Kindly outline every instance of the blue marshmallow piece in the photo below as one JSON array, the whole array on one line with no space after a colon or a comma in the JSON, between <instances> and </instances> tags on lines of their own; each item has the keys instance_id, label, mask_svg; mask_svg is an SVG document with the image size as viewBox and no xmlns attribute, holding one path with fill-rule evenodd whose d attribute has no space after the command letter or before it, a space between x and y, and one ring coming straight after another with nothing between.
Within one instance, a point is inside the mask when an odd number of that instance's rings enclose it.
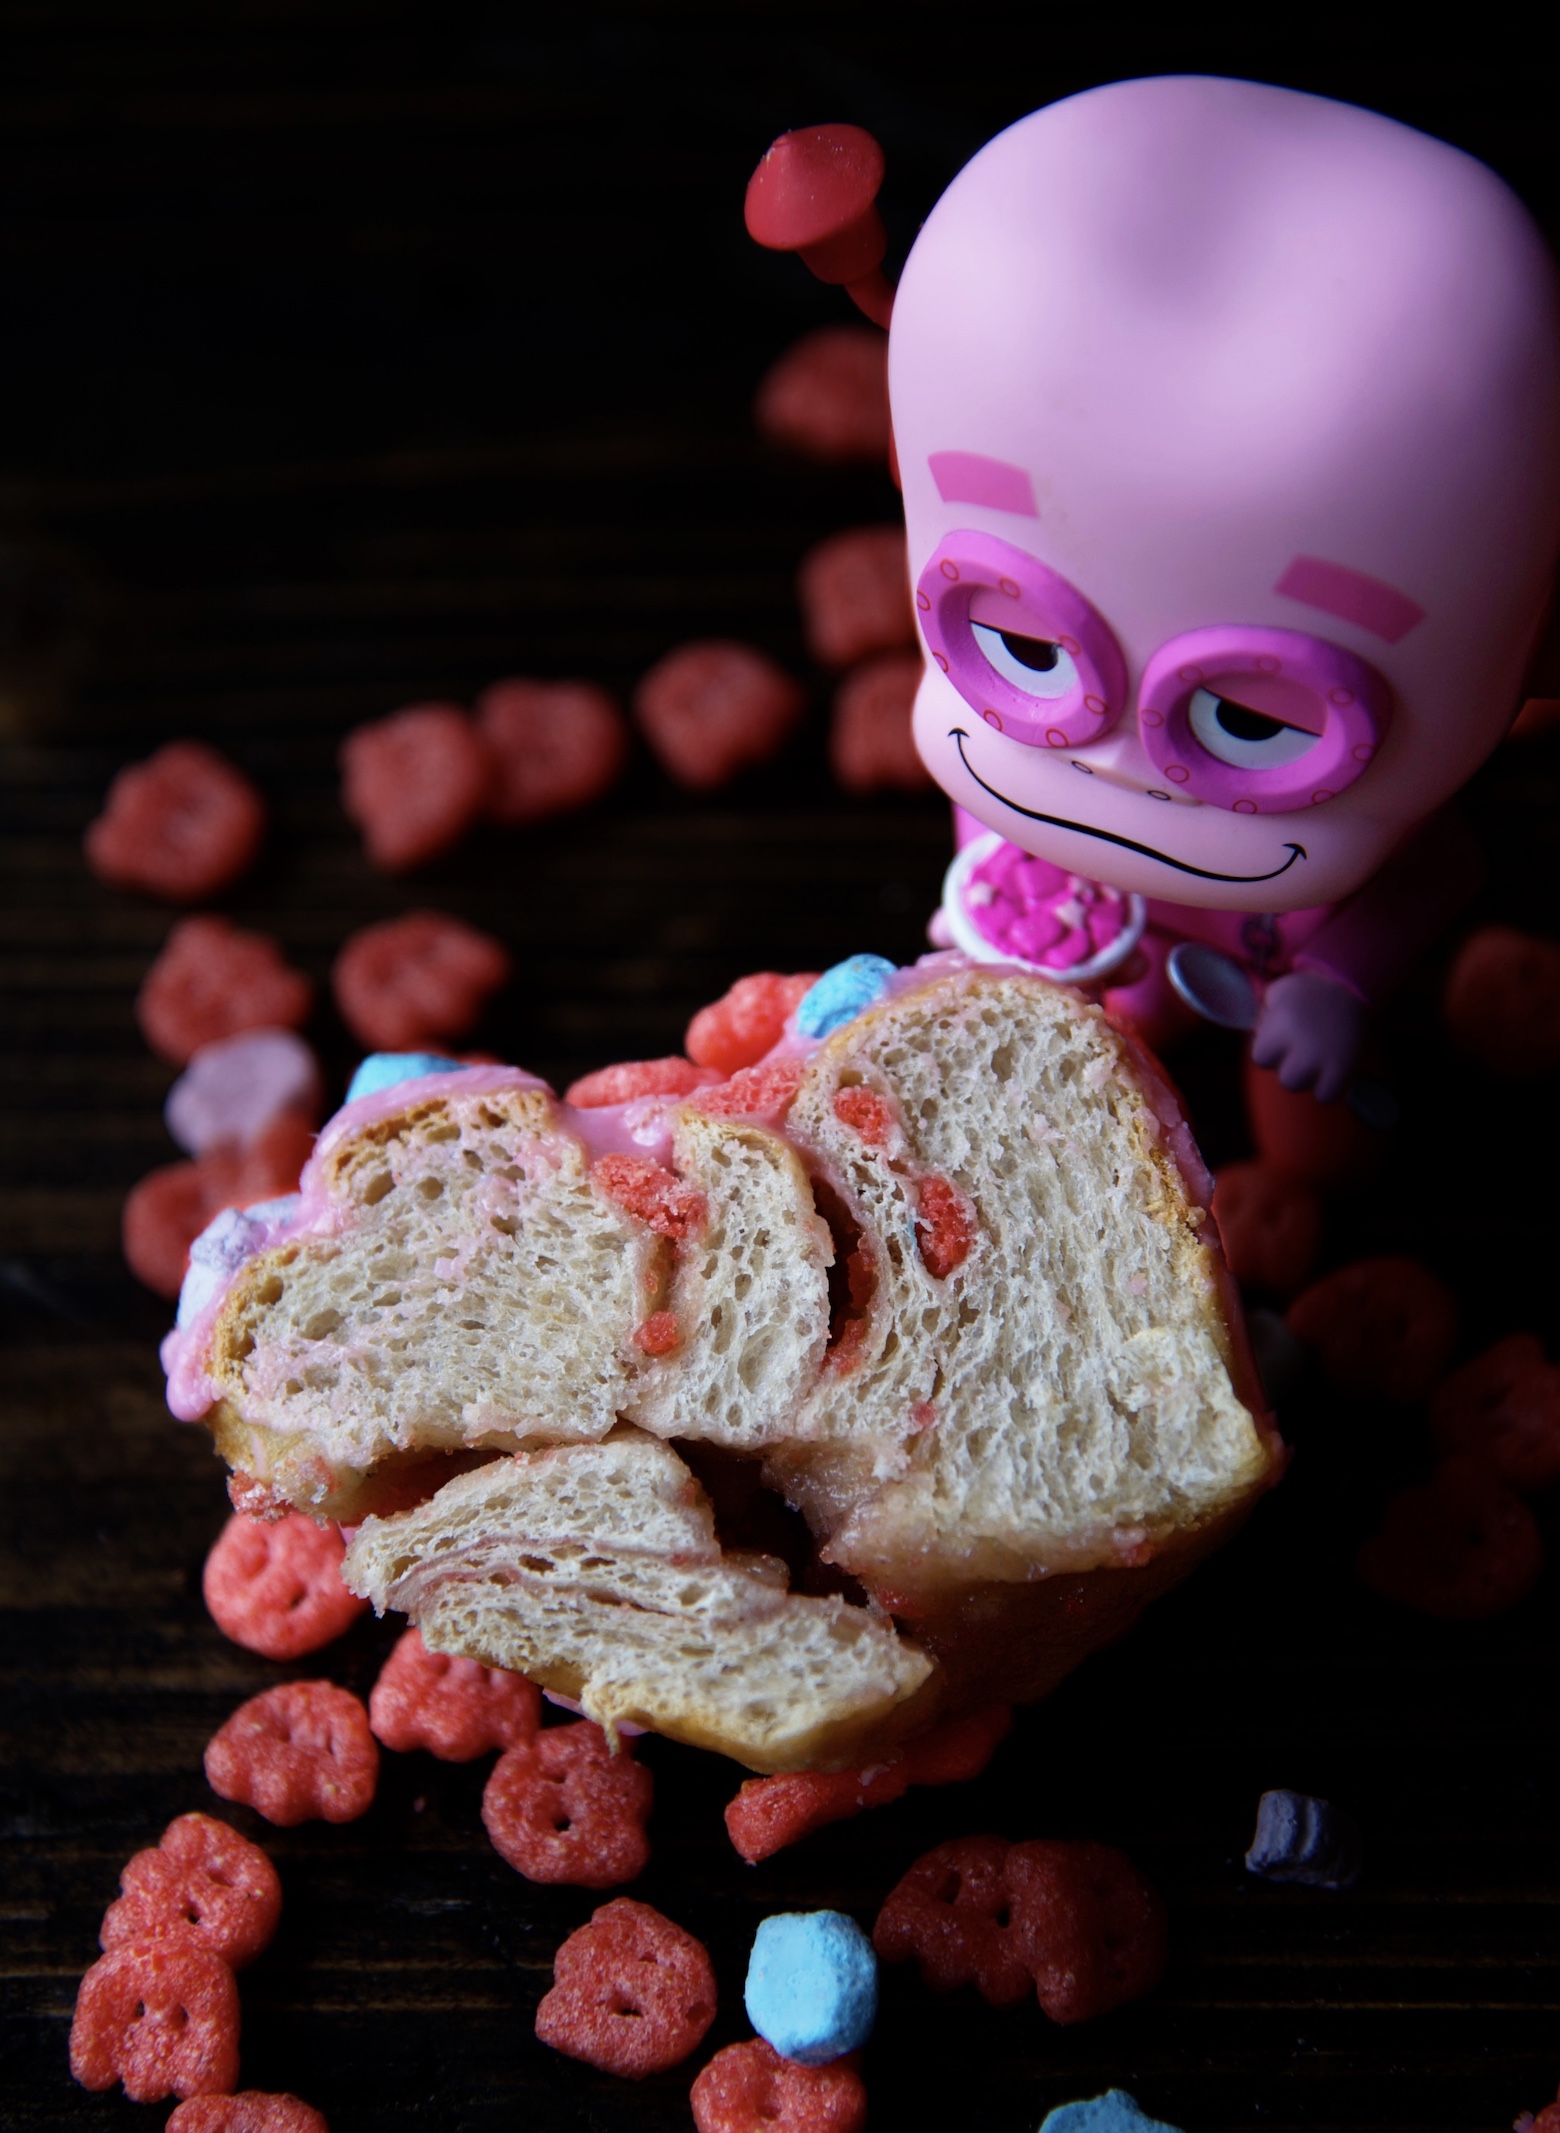
<instances>
[{"instance_id":1,"label":"blue marshmallow piece","mask_svg":"<svg viewBox=\"0 0 1560 2133\"><path fill-rule=\"evenodd\" d=\"M851 1020L884 994L898 967L885 957L864 953L850 957L826 971L805 994L796 1012L796 1028L802 1036L819 1039Z\"/></svg>"},{"instance_id":2,"label":"blue marshmallow piece","mask_svg":"<svg viewBox=\"0 0 1560 2133\"><path fill-rule=\"evenodd\" d=\"M784 2058L809 2067L827 2064L864 2045L872 2030L877 2010L878 1962L869 1938L850 1916L824 1909L818 1912L777 1914L763 1920L755 1937L745 1984L745 2008L756 2031Z\"/></svg>"},{"instance_id":3,"label":"blue marshmallow piece","mask_svg":"<svg viewBox=\"0 0 1560 2133\"><path fill-rule=\"evenodd\" d=\"M400 1054L376 1053L365 1058L356 1069L347 1091L346 1101L351 1102L406 1082L445 1072L461 1070L461 1061L429 1053L412 1053Z\"/></svg>"},{"instance_id":4,"label":"blue marshmallow piece","mask_svg":"<svg viewBox=\"0 0 1560 2133\"><path fill-rule=\"evenodd\" d=\"M1178 2133L1178 2129L1145 2114L1128 2092L1113 2089L1095 2098L1068 2103L1051 2110L1042 2123L1039 2133Z\"/></svg>"}]
</instances>

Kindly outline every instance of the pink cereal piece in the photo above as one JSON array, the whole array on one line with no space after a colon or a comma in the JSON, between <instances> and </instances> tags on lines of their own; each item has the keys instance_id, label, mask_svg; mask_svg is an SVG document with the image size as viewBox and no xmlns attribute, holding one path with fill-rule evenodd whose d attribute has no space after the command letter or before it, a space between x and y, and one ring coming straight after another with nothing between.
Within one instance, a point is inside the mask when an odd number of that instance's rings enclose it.
<instances>
[{"instance_id":1,"label":"pink cereal piece","mask_svg":"<svg viewBox=\"0 0 1560 2133\"><path fill-rule=\"evenodd\" d=\"M1448 976L1443 997L1444 1020L1456 1044L1493 1073L1512 1079L1537 1078L1560 1068L1560 944L1502 925L1476 931L1462 946Z\"/></svg>"},{"instance_id":2,"label":"pink cereal piece","mask_svg":"<svg viewBox=\"0 0 1560 2133\"><path fill-rule=\"evenodd\" d=\"M370 1049L404 1052L465 1035L477 1021L489 996L508 980L512 966L508 952L499 941L438 913L417 912L365 928L349 937L336 959L331 979L338 1008L354 1035Z\"/></svg>"},{"instance_id":3,"label":"pink cereal piece","mask_svg":"<svg viewBox=\"0 0 1560 2133\"><path fill-rule=\"evenodd\" d=\"M1362 1580L1386 1598L1438 1619L1485 1621L1511 1609L1535 1587L1543 1569L1543 1546L1538 1527L1526 1505L1479 1458L1457 1457L1444 1461L1426 1485L1401 1491L1386 1506L1381 1530L1361 1547L1355 1563Z\"/></svg>"},{"instance_id":4,"label":"pink cereal piece","mask_svg":"<svg viewBox=\"0 0 1560 2133\"><path fill-rule=\"evenodd\" d=\"M883 461L890 449L886 335L863 326L843 325L824 328L804 336L776 362L759 386L754 409L757 427L766 438L821 462Z\"/></svg>"},{"instance_id":5,"label":"pink cereal piece","mask_svg":"<svg viewBox=\"0 0 1560 2133\"><path fill-rule=\"evenodd\" d=\"M78 1991L70 2038L72 2076L87 2089L103 2091L119 2079L132 2102L232 2091L238 2077L240 2013L237 1985L230 1965L187 1932L121 1943L89 1968Z\"/></svg>"},{"instance_id":6,"label":"pink cereal piece","mask_svg":"<svg viewBox=\"0 0 1560 2133\"><path fill-rule=\"evenodd\" d=\"M274 1936L282 1908L282 1889L276 1870L263 1850L219 1819L197 1812L178 1817L165 1830L157 1846L134 1854L120 1875L121 1895L107 1908L100 1933L100 1944L106 1952L126 1942L148 1941L184 1933L237 1970L259 1955Z\"/></svg>"},{"instance_id":7,"label":"pink cereal piece","mask_svg":"<svg viewBox=\"0 0 1560 2133\"><path fill-rule=\"evenodd\" d=\"M856 2065L857 2053L820 2066L806 2066L783 2059L765 2039L758 2038L719 2050L697 2077L689 2094L697 2133L862 2133L867 2117L867 2093Z\"/></svg>"},{"instance_id":8,"label":"pink cereal piece","mask_svg":"<svg viewBox=\"0 0 1560 2133\"><path fill-rule=\"evenodd\" d=\"M673 779L694 790L711 790L727 782L742 769L768 760L783 744L805 707L805 694L798 683L766 655L752 647L725 639L690 643L668 653L640 680L633 699L636 718L658 760Z\"/></svg>"},{"instance_id":9,"label":"pink cereal piece","mask_svg":"<svg viewBox=\"0 0 1560 2133\"><path fill-rule=\"evenodd\" d=\"M1560 1367L1550 1363L1539 1340L1531 1334L1512 1334L1449 1376L1435 1392L1430 1411L1431 1429L1442 1455L1468 1454L1482 1459L1504 1483L1521 1491L1545 1488L1560 1480Z\"/></svg>"},{"instance_id":10,"label":"pink cereal piece","mask_svg":"<svg viewBox=\"0 0 1560 2133\"><path fill-rule=\"evenodd\" d=\"M798 592L808 650L821 664L838 668L849 666L868 655L912 645L915 634L905 535L901 526L853 528L825 539L804 557L798 573Z\"/></svg>"},{"instance_id":11,"label":"pink cereal piece","mask_svg":"<svg viewBox=\"0 0 1560 2133\"><path fill-rule=\"evenodd\" d=\"M709 1210L704 1195L682 1181L671 1170L647 1157L612 1152L597 1159L591 1168L591 1178L606 1195L659 1236L674 1242L684 1242L703 1228Z\"/></svg>"},{"instance_id":12,"label":"pink cereal piece","mask_svg":"<svg viewBox=\"0 0 1560 2133\"><path fill-rule=\"evenodd\" d=\"M1270 1163L1251 1161L1225 1165L1218 1174L1213 1195L1213 1211L1229 1267L1242 1285L1288 1294L1301 1287L1312 1271L1321 1242L1323 1215L1318 1197L1304 1181Z\"/></svg>"},{"instance_id":13,"label":"pink cereal piece","mask_svg":"<svg viewBox=\"0 0 1560 2133\"><path fill-rule=\"evenodd\" d=\"M653 1777L623 1744L614 1755L601 1729L589 1721L541 1730L531 1740L508 1749L497 1762L484 1791L482 1814L491 1842L506 1862L532 1881L604 1889L635 1879L649 1861L649 1846L644 1827L653 1799Z\"/></svg>"},{"instance_id":14,"label":"pink cereal piece","mask_svg":"<svg viewBox=\"0 0 1560 2133\"><path fill-rule=\"evenodd\" d=\"M1368 1126L1343 1101L1323 1105L1311 1092L1285 1090L1274 1071L1257 1067L1247 1053L1243 1070L1245 1103L1257 1154L1264 1162L1324 1191L1360 1184L1379 1168L1389 1144L1387 1135Z\"/></svg>"},{"instance_id":15,"label":"pink cereal piece","mask_svg":"<svg viewBox=\"0 0 1560 2133\"><path fill-rule=\"evenodd\" d=\"M974 1216L962 1194L946 1178L933 1174L920 1179L914 1227L923 1262L934 1278L944 1279L962 1265L974 1243L977 1232Z\"/></svg>"},{"instance_id":16,"label":"pink cereal piece","mask_svg":"<svg viewBox=\"0 0 1560 2133\"><path fill-rule=\"evenodd\" d=\"M368 1606L342 1583L340 1568L345 1551L339 1529L295 1512L281 1520L265 1521L231 1515L207 1558L203 1575L203 1591L208 1611L225 1636L245 1648L272 1659L291 1660L317 1650L341 1636Z\"/></svg>"},{"instance_id":17,"label":"pink cereal piece","mask_svg":"<svg viewBox=\"0 0 1560 2133\"><path fill-rule=\"evenodd\" d=\"M758 1064L783 1038L788 1020L817 979L816 972L787 975L762 971L739 978L721 999L700 1010L689 1024L685 1040L690 1059L726 1077Z\"/></svg>"},{"instance_id":18,"label":"pink cereal piece","mask_svg":"<svg viewBox=\"0 0 1560 2133\"><path fill-rule=\"evenodd\" d=\"M1458 1338L1458 1309L1451 1291L1427 1268L1408 1258L1383 1257L1349 1264L1310 1286L1291 1304L1285 1318L1290 1330L1316 1351L1325 1373L1337 1387L1351 1394L1411 1406L1425 1400L1448 1369Z\"/></svg>"},{"instance_id":19,"label":"pink cereal piece","mask_svg":"<svg viewBox=\"0 0 1560 2133\"><path fill-rule=\"evenodd\" d=\"M886 1805L903 1795L911 1780L904 1761L893 1761L870 1769L835 1772L798 1772L746 1779L725 1809L724 1820L734 1848L748 1863L757 1863L830 1823L851 1818L865 1809Z\"/></svg>"},{"instance_id":20,"label":"pink cereal piece","mask_svg":"<svg viewBox=\"0 0 1560 2133\"><path fill-rule=\"evenodd\" d=\"M277 1826L288 1827L312 1819L341 1824L362 1817L372 1803L378 1775L378 1753L363 1704L348 1692L324 1680L286 1683L249 1700L218 1730L205 1751L206 1780L220 1796L250 1806Z\"/></svg>"},{"instance_id":21,"label":"pink cereal piece","mask_svg":"<svg viewBox=\"0 0 1560 2133\"><path fill-rule=\"evenodd\" d=\"M1012 1729L1012 1707L1003 1703L947 1721L907 1744L903 1762L912 1785L939 1785L971 1781L985 1770L996 1750Z\"/></svg>"},{"instance_id":22,"label":"pink cereal piece","mask_svg":"<svg viewBox=\"0 0 1560 2133\"><path fill-rule=\"evenodd\" d=\"M866 793L882 790L919 791L929 789L934 783L915 746L912 728L914 701L925 669L919 652L888 652L866 661L844 679L834 697L829 740L829 759L836 778L849 792Z\"/></svg>"},{"instance_id":23,"label":"pink cereal piece","mask_svg":"<svg viewBox=\"0 0 1560 2133\"><path fill-rule=\"evenodd\" d=\"M428 704L409 707L350 732L341 745L342 801L346 813L361 830L370 864L390 872L420 866L458 842L480 813L492 781L488 750L476 727L459 705Z\"/></svg>"},{"instance_id":24,"label":"pink cereal piece","mask_svg":"<svg viewBox=\"0 0 1560 2133\"><path fill-rule=\"evenodd\" d=\"M836 1094L833 1104L834 1115L870 1146L886 1147L895 1130L897 1122L893 1109L882 1095L864 1083L841 1088Z\"/></svg>"},{"instance_id":25,"label":"pink cereal piece","mask_svg":"<svg viewBox=\"0 0 1560 2133\"><path fill-rule=\"evenodd\" d=\"M280 944L270 936L238 930L222 917L201 913L176 923L144 979L136 1000L136 1014L143 1036L154 1051L174 1065L185 1066L205 1047L249 1031L295 1029L308 1018L314 991L309 981L286 963Z\"/></svg>"},{"instance_id":26,"label":"pink cereal piece","mask_svg":"<svg viewBox=\"0 0 1560 2133\"><path fill-rule=\"evenodd\" d=\"M191 1245L223 1203L212 1206L211 1168L213 1157L199 1162L182 1162L158 1167L133 1187L122 1209L121 1240L124 1258L134 1276L156 1294L171 1302L179 1296ZM236 1164L223 1160L222 1177L236 1177Z\"/></svg>"},{"instance_id":27,"label":"pink cereal piece","mask_svg":"<svg viewBox=\"0 0 1560 2133\"><path fill-rule=\"evenodd\" d=\"M524 1676L451 1655L429 1651L415 1626L402 1635L377 1679L369 1698L370 1728L383 1745L401 1754L422 1748L446 1762L466 1763L494 1749L503 1750L531 1741L540 1724L540 1691Z\"/></svg>"},{"instance_id":28,"label":"pink cereal piece","mask_svg":"<svg viewBox=\"0 0 1560 2133\"><path fill-rule=\"evenodd\" d=\"M635 1328L631 1337L635 1346L648 1356L657 1357L674 1352L682 1343L681 1327L674 1313L668 1310L660 1310L652 1314Z\"/></svg>"},{"instance_id":29,"label":"pink cereal piece","mask_svg":"<svg viewBox=\"0 0 1560 2133\"><path fill-rule=\"evenodd\" d=\"M247 1147L281 1116L292 1113L314 1125L319 1119L324 1091L319 1066L309 1045L289 1029L263 1027L214 1042L198 1050L166 1099L163 1115L174 1140L195 1157L224 1145Z\"/></svg>"},{"instance_id":30,"label":"pink cereal piece","mask_svg":"<svg viewBox=\"0 0 1560 2133\"><path fill-rule=\"evenodd\" d=\"M807 1068L804 1057L774 1059L736 1073L723 1083L698 1093L697 1106L709 1116L750 1118L777 1126L786 1116Z\"/></svg>"},{"instance_id":31,"label":"pink cereal piece","mask_svg":"<svg viewBox=\"0 0 1560 2133\"><path fill-rule=\"evenodd\" d=\"M112 780L102 813L89 827L84 839L87 863L100 878L116 887L143 892L175 903L193 903L216 894L246 871L257 855L265 831L266 809L258 790L228 759L202 742L187 740L169 743L143 762L126 767Z\"/></svg>"},{"instance_id":32,"label":"pink cereal piece","mask_svg":"<svg viewBox=\"0 0 1560 2133\"><path fill-rule=\"evenodd\" d=\"M565 1101L576 1108L589 1109L616 1105L649 1096L678 1098L691 1094L695 1089L713 1084L723 1077L713 1067L695 1065L691 1060L675 1055L660 1059L620 1063L598 1070L572 1083L565 1092Z\"/></svg>"},{"instance_id":33,"label":"pink cereal piece","mask_svg":"<svg viewBox=\"0 0 1560 2133\"><path fill-rule=\"evenodd\" d=\"M178 2106L170 2116L163 2133L330 2133L324 2113L288 2093L245 2091L230 2096L205 2095L191 2098Z\"/></svg>"},{"instance_id":34,"label":"pink cereal piece","mask_svg":"<svg viewBox=\"0 0 1560 2133\"><path fill-rule=\"evenodd\" d=\"M716 1981L708 1953L695 1937L646 1903L619 1897L600 1908L560 1945L554 1964L554 1983L537 2008L536 2033L540 2042L602 2070L637 2080L683 2062L702 2041L716 2013Z\"/></svg>"},{"instance_id":35,"label":"pink cereal piece","mask_svg":"<svg viewBox=\"0 0 1560 2133\"><path fill-rule=\"evenodd\" d=\"M550 683L511 678L491 685L476 702L477 725L487 745L494 775L486 806L493 819L508 826L518 826L591 804L617 780L627 758L629 736L626 722L612 695L595 684L573 681Z\"/></svg>"}]
</instances>

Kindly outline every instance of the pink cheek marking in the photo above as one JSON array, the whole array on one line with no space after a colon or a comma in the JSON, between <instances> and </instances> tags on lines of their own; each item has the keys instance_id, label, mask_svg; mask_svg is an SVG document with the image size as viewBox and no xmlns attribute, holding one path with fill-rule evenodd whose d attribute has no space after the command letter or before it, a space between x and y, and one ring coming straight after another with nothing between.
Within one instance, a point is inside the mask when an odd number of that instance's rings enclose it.
<instances>
[{"instance_id":1,"label":"pink cheek marking","mask_svg":"<svg viewBox=\"0 0 1560 2133\"><path fill-rule=\"evenodd\" d=\"M988 708L982 711L981 715L984 720L999 732L1004 730L1001 718L996 712Z\"/></svg>"},{"instance_id":2,"label":"pink cheek marking","mask_svg":"<svg viewBox=\"0 0 1560 2133\"><path fill-rule=\"evenodd\" d=\"M944 503L964 502L1032 518L1039 516L1030 475L1018 465L960 450L931 453L926 463Z\"/></svg>"},{"instance_id":3,"label":"pink cheek marking","mask_svg":"<svg viewBox=\"0 0 1560 2133\"><path fill-rule=\"evenodd\" d=\"M1190 773L1188 767L1178 764L1167 764L1165 768L1165 775L1173 781L1179 784L1183 784L1189 781Z\"/></svg>"},{"instance_id":4,"label":"pink cheek marking","mask_svg":"<svg viewBox=\"0 0 1560 2133\"><path fill-rule=\"evenodd\" d=\"M1310 556L1294 556L1273 588L1275 592L1366 629L1393 645L1424 619L1424 610L1412 599L1385 582L1346 566Z\"/></svg>"},{"instance_id":5,"label":"pink cheek marking","mask_svg":"<svg viewBox=\"0 0 1560 2133\"><path fill-rule=\"evenodd\" d=\"M918 590L916 594L916 604L921 611L926 612L930 610L931 604L930 597L923 591Z\"/></svg>"}]
</instances>

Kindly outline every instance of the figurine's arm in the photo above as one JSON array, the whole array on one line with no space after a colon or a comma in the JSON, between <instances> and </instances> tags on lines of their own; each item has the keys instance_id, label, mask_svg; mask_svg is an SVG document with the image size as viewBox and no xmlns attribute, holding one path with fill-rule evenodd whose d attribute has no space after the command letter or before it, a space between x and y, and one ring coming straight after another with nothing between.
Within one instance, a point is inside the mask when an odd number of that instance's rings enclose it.
<instances>
[{"instance_id":1,"label":"figurine's arm","mask_svg":"<svg viewBox=\"0 0 1560 2133\"><path fill-rule=\"evenodd\" d=\"M1477 890L1484 873L1483 857L1461 817L1448 807L1421 827L1376 875L1334 912L1295 959L1293 971L1270 985L1252 1041L1252 1056L1257 1065L1276 1069L1282 1085L1295 1090L1313 1088L1320 1101L1335 1101L1346 1089L1366 1033L1369 1009L1381 1000Z\"/></svg>"}]
</instances>

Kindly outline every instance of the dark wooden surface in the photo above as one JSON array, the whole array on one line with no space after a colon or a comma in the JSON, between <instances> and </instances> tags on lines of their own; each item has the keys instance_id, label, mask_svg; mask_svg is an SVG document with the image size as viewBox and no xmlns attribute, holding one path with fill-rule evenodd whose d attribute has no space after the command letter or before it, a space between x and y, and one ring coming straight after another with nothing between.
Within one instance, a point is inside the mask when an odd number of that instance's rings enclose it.
<instances>
[{"instance_id":1,"label":"dark wooden surface","mask_svg":"<svg viewBox=\"0 0 1560 2133\"><path fill-rule=\"evenodd\" d=\"M753 439L745 408L763 365L834 302L742 239L736 206L752 159L782 126L849 116L885 138L897 249L963 158L1001 124L1050 97L1120 73L1190 67L1255 74L1374 103L1488 155L1552 223L1557 193L1552 104L1534 57L1487 20L1479 44L1420 50L1353 14L1289 44L1142 24L885 10L238 8L8 8L0 80L0 868L0 1318L0 1952L0 2125L18 2129L159 2126L167 2113L76 2090L64 2066L69 2008L121 1863L179 1811L207 1805L200 1750L238 1700L285 1673L324 1671L364 1692L395 1630L368 1621L316 1662L281 1670L225 1644L201 1609L198 1570L226 1507L204 1440L167 1418L154 1351L168 1314L120 1266L117 1209L129 1184L172 1152L159 1118L168 1075L139 1042L130 1005L170 914L96 885L78 842L114 767L173 733L207 734L253 770L276 810L266 862L223 907L274 932L318 979L351 927L418 902L470 916L514 945L519 973L480 1037L557 1080L608 1059L673 1049L689 1012L746 967L816 967L857 948L912 955L947 848L938 804L847 802L824 776L821 706L779 766L707 801L679 797L644 760L599 812L527 837L489 832L408 883L369 874L336 804L332 757L345 726L420 695L465 695L502 672L588 672L621 687L690 633L741 633L805 672L789 576L824 531L893 515L885 480L788 464ZM1504 1622L1456 1629L1398 1614L1356 1584L1350 1558L1392 1486L1427 1463L1423 1421L1353 1408L1307 1385L1286 1409L1293 1473L1224 1556L1023 1723L981 1784L917 1797L748 1870L723 1839L729 1766L656 1742L655 1860L640 1890L707 1939L722 1983L715 2045L744 2034L740 1985L751 1930L767 1910L835 1904L866 1918L919 1849L965 1830L1094 1835L1126 1846L1165 1891L1174 1921L1170 1976L1148 2003L1072 2032L890 1977L868 2068L876 2124L1024 2133L1057 2101L1117 2082L1185 2128L1489 2129L1552 2096L1560 2072L1560 1807L1555 1710L1557 1576ZM281 1936L243 1981L245 2082L300 2091L337 2130L685 2127L687 2072L629 2088L540 2050L530 2028L554 1948L594 1899L530 1886L495 1859L477 1819L483 1771L388 1757L378 1803L359 1825L262 1834L287 1889ZM1449 1058L1436 1035L1432 967L1394 1011L1390 1041L1410 1113L1389 1175L1331 1216L1329 1256L1411 1248L1445 1271L1464 1299L1466 1348L1519 1325L1554 1331L1552 1091L1513 1098ZM1472 796L1496 864L1484 911L1560 932L1552 859L1560 754L1502 756ZM1366 1829L1367 1877L1350 1896L1267 1889L1240 1870L1260 1790L1283 1783L1346 1801ZM1231 1054L1211 1038L1177 1060L1215 1160L1243 1146ZM326 1010L313 1031L339 1087L353 1047Z\"/></svg>"}]
</instances>

